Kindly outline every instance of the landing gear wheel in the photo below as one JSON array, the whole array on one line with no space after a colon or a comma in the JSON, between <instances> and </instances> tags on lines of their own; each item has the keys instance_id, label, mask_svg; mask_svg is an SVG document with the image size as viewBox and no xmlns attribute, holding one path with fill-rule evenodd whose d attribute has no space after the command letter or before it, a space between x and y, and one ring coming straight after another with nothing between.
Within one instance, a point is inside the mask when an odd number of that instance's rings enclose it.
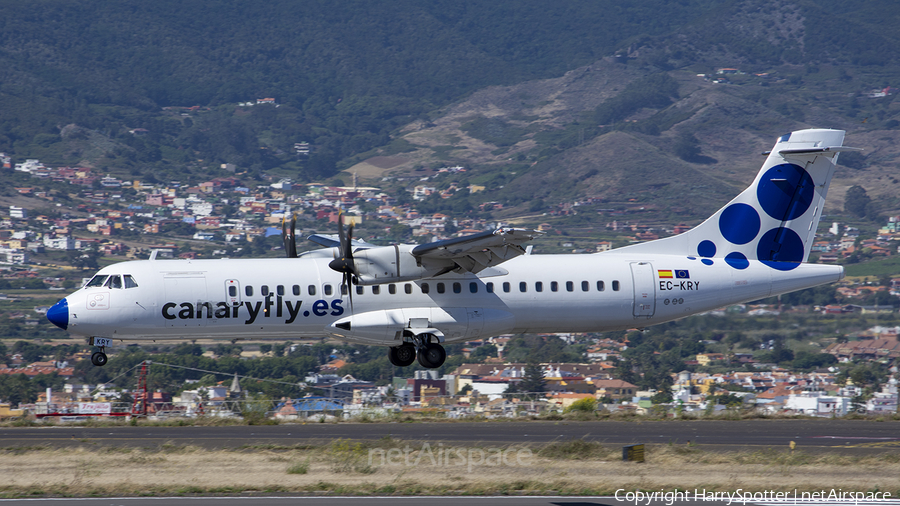
<instances>
[{"instance_id":1,"label":"landing gear wheel","mask_svg":"<svg viewBox=\"0 0 900 506\"><path fill-rule=\"evenodd\" d=\"M99 351L92 354L91 358L91 362L96 366L103 366L107 363L108 359L106 354Z\"/></svg>"},{"instance_id":2,"label":"landing gear wheel","mask_svg":"<svg viewBox=\"0 0 900 506\"><path fill-rule=\"evenodd\" d=\"M439 368L444 362L446 358L446 352L440 344L434 343L426 343L423 347L418 350L417 357L419 364L426 368Z\"/></svg>"},{"instance_id":3,"label":"landing gear wheel","mask_svg":"<svg viewBox=\"0 0 900 506\"><path fill-rule=\"evenodd\" d=\"M395 347L390 347L388 354L390 362L395 366L404 367L411 365L416 359L416 354L415 347L410 344L405 344Z\"/></svg>"}]
</instances>

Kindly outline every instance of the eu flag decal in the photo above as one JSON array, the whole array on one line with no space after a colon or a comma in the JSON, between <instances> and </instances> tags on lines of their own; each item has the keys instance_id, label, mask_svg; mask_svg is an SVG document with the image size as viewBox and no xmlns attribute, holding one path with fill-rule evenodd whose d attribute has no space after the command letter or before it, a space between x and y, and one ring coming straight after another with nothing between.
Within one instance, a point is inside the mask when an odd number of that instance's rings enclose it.
<instances>
[{"instance_id":1,"label":"eu flag decal","mask_svg":"<svg viewBox=\"0 0 900 506\"><path fill-rule=\"evenodd\" d=\"M689 271L687 270L675 270L675 278L678 279L690 279Z\"/></svg>"}]
</instances>

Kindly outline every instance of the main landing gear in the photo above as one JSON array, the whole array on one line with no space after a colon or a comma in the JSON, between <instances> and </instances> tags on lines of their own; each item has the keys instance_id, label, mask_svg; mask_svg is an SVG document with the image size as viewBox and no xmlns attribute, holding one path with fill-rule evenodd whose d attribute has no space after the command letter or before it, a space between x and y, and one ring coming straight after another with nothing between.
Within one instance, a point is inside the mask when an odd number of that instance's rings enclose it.
<instances>
[{"instance_id":1,"label":"main landing gear","mask_svg":"<svg viewBox=\"0 0 900 506\"><path fill-rule=\"evenodd\" d=\"M97 346L101 349L93 353L91 359L92 364L96 366L105 366L109 359L105 353L105 348L112 345L112 339L106 338L93 337L89 339L89 345Z\"/></svg>"},{"instance_id":2,"label":"main landing gear","mask_svg":"<svg viewBox=\"0 0 900 506\"><path fill-rule=\"evenodd\" d=\"M392 364L399 367L410 366L416 359L424 368L437 368L444 364L446 357L446 352L443 347L437 342L431 342L433 337L436 341L436 337L430 334L423 334L421 335L413 336L413 342L408 342L398 346L389 348L389 359Z\"/></svg>"}]
</instances>

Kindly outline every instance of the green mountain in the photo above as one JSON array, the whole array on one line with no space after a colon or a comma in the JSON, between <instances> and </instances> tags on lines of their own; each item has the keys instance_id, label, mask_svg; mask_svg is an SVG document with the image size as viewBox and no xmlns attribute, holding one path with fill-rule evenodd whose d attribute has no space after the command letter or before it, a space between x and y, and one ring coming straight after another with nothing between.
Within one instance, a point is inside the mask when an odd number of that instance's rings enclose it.
<instances>
[{"instance_id":1,"label":"green mountain","mask_svg":"<svg viewBox=\"0 0 900 506\"><path fill-rule=\"evenodd\" d=\"M747 157L722 167L716 163L770 145L772 135L805 125L848 127L877 149L880 156L855 160L854 178L894 159L890 139L899 124L892 95L870 100L864 94L900 82L898 9L888 0L852 5L834 0L729 0L548 2L402 1L215 2L165 0L141 4L82 0L38 1L0 4L0 152L53 164L90 164L104 171L148 178L196 179L215 174L220 163L232 163L256 176L268 172L305 181L326 178L374 156L398 158L373 166L411 172L441 163L463 163L471 168L462 182L487 187L475 200L495 199L516 207L526 205L522 189L541 188L539 196L550 201L581 195L621 195L625 181L635 200L684 199L699 183L725 196L746 179ZM738 68L745 73L728 77L730 85L714 85L695 77L722 67ZM297 142L310 142L311 155L298 157L293 148ZM279 106L238 104L272 97ZM612 156L631 142L632 156ZM636 162L648 173L630 179Z\"/></svg>"}]
</instances>

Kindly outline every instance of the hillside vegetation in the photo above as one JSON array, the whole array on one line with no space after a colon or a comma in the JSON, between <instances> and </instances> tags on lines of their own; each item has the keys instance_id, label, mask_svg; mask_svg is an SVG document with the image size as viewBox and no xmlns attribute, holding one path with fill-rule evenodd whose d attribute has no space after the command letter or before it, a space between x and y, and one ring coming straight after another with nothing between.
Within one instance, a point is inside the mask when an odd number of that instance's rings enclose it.
<instances>
[{"instance_id":1,"label":"hillside vegetation","mask_svg":"<svg viewBox=\"0 0 900 506\"><path fill-rule=\"evenodd\" d=\"M751 177L760 161L749 155L770 147L775 134L809 125L848 128L853 143L869 150L840 175L837 193L854 183L864 185L885 208L900 207L889 198L900 114L892 95L869 100L867 92L900 83L898 9L888 0L851 5L835 1L712 0L557 3L530 1L511 3L437 1L362 2L267 2L264 7L238 0L216 4L196 0L135 3L74 1L9 3L0 6L0 64L5 72L0 87L0 149L17 159L38 158L49 164L89 164L104 171L149 179L198 179L216 175L221 163L232 163L254 176L288 176L300 181L324 180L374 156L393 156L391 163L368 164L369 176L461 163L471 169L458 183L486 186L475 201L497 200L516 210L534 199L525 189L540 187L539 197L550 202L581 196L627 196L638 201L686 201L688 213L708 211L692 194L727 197ZM741 68L726 84L712 84L695 76L722 67ZM292 149L297 142L310 142L312 154L300 157ZM238 104L273 97L279 106Z\"/></svg>"}]
</instances>

